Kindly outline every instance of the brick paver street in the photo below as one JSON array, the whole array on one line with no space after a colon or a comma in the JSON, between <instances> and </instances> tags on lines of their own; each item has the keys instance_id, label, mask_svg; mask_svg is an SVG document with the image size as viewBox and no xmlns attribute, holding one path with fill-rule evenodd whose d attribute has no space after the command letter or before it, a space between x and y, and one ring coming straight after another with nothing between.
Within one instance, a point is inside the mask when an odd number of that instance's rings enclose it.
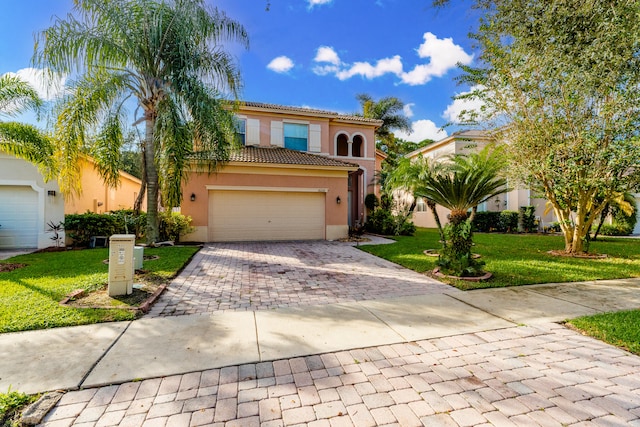
<instances>
[{"instance_id":1,"label":"brick paver street","mask_svg":"<svg viewBox=\"0 0 640 427\"><path fill-rule=\"evenodd\" d=\"M519 327L388 346L376 347L211 370L67 393L44 421L45 427L76 426L240 426L244 427L305 426L507 426L640 426L640 358L579 334L555 323L531 327Z\"/></svg>"},{"instance_id":2,"label":"brick paver street","mask_svg":"<svg viewBox=\"0 0 640 427\"><path fill-rule=\"evenodd\" d=\"M205 246L194 258L153 307L148 316L154 317L226 311L260 310L305 305L316 305L456 291L451 287L440 283L430 278L368 254L344 244L332 242L313 242L279 243L251 242L247 243L225 243Z\"/></svg>"}]
</instances>

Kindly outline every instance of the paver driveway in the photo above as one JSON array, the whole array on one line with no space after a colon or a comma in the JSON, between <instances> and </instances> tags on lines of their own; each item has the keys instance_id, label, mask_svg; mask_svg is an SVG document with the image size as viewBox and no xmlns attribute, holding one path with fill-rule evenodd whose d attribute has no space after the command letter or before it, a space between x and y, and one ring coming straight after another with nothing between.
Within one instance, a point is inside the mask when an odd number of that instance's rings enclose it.
<instances>
[{"instance_id":1,"label":"paver driveway","mask_svg":"<svg viewBox=\"0 0 640 427\"><path fill-rule=\"evenodd\" d=\"M422 275L366 253L345 243L333 242L252 242L248 243L224 243L208 245L203 248L185 270L174 280L158 302L153 307L148 316L152 317L180 315L224 311L260 310L305 305L317 305L448 292L457 292L454 288Z\"/></svg>"}]
</instances>

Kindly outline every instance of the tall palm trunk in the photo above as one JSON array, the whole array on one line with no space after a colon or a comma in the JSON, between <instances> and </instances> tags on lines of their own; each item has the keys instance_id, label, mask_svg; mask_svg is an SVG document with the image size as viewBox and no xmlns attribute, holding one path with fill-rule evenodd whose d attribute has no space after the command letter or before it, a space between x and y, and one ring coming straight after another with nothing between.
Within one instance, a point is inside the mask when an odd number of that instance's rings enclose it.
<instances>
[{"instance_id":1,"label":"tall palm trunk","mask_svg":"<svg viewBox=\"0 0 640 427\"><path fill-rule=\"evenodd\" d=\"M427 198L426 203L433 215L440 235L440 241L443 248L445 248L446 244L446 239L442 225L437 211L437 207L436 203L432 200Z\"/></svg>"},{"instance_id":2,"label":"tall palm trunk","mask_svg":"<svg viewBox=\"0 0 640 427\"><path fill-rule=\"evenodd\" d=\"M155 143L154 139L155 125L156 117L152 112L147 112L145 122L145 132L144 149L145 165L147 184L147 219L146 240L149 245L159 241L158 199L159 190L158 175L155 159Z\"/></svg>"}]
</instances>

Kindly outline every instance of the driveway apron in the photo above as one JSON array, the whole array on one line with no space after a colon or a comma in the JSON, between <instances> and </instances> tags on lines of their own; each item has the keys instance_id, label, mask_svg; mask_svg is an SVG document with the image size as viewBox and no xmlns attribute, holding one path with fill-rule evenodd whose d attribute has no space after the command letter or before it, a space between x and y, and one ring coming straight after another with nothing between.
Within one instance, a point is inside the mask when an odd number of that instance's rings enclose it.
<instances>
[{"instance_id":1,"label":"driveway apron","mask_svg":"<svg viewBox=\"0 0 640 427\"><path fill-rule=\"evenodd\" d=\"M148 314L149 318L224 311L269 310L279 308L343 303L430 294L453 293L455 289L426 276L363 252L347 244L332 242L305 242L283 243L250 242L246 243L224 243L205 246L175 280Z\"/></svg>"}]
</instances>

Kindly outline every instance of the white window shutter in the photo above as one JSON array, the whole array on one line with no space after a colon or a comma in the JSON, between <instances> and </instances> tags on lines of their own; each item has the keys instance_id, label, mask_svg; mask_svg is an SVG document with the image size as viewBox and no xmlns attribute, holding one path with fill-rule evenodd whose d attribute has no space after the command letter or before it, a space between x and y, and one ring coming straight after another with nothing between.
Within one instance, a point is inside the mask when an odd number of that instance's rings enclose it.
<instances>
[{"instance_id":1,"label":"white window shutter","mask_svg":"<svg viewBox=\"0 0 640 427\"><path fill-rule=\"evenodd\" d=\"M309 152L321 152L321 126L317 124L309 124Z\"/></svg>"},{"instance_id":2,"label":"white window shutter","mask_svg":"<svg viewBox=\"0 0 640 427\"><path fill-rule=\"evenodd\" d=\"M271 145L280 147L284 147L283 123L284 122L278 121L271 121Z\"/></svg>"},{"instance_id":3,"label":"white window shutter","mask_svg":"<svg viewBox=\"0 0 640 427\"><path fill-rule=\"evenodd\" d=\"M246 145L260 145L260 119L247 119L246 134Z\"/></svg>"}]
</instances>

